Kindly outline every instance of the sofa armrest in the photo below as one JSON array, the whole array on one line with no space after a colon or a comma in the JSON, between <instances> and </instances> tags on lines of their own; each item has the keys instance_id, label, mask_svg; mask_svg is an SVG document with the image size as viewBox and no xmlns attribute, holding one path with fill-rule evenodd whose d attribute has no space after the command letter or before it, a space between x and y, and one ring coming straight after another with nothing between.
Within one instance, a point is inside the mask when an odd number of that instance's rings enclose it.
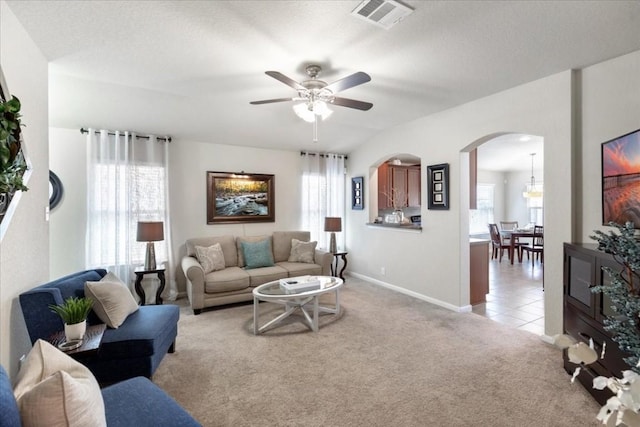
<instances>
[{"instance_id":1,"label":"sofa armrest","mask_svg":"<svg viewBox=\"0 0 640 427\"><path fill-rule=\"evenodd\" d=\"M194 311L204 309L204 270L196 258L189 256L185 256L182 260L182 266L186 279L187 294L192 308Z\"/></svg>"},{"instance_id":2,"label":"sofa armrest","mask_svg":"<svg viewBox=\"0 0 640 427\"><path fill-rule=\"evenodd\" d=\"M201 425L170 396L147 378L141 377L136 377L104 388L102 392L105 408L106 419L108 427L127 426L139 426L152 425L156 427L191 426L199 426Z\"/></svg>"},{"instance_id":3,"label":"sofa armrest","mask_svg":"<svg viewBox=\"0 0 640 427\"><path fill-rule=\"evenodd\" d=\"M333 262L333 254L329 252L318 249L315 250L314 259L315 263L322 267L322 275L327 276L331 276L331 266Z\"/></svg>"},{"instance_id":4,"label":"sofa armrest","mask_svg":"<svg viewBox=\"0 0 640 427\"><path fill-rule=\"evenodd\" d=\"M61 292L56 288L38 288L25 292L19 296L20 305L32 345L39 339L47 340L52 335L57 332L64 330L64 324L60 316L49 309L48 305L59 305L63 303Z\"/></svg>"}]
</instances>

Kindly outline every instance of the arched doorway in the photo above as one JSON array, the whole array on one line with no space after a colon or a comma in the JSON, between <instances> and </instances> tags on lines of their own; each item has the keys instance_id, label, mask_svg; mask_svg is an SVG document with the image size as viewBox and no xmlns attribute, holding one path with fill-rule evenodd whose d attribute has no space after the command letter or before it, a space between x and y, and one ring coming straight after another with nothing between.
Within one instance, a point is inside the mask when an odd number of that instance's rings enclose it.
<instances>
[{"instance_id":1,"label":"arched doorway","mask_svg":"<svg viewBox=\"0 0 640 427\"><path fill-rule=\"evenodd\" d=\"M508 222L515 223L515 228L533 230L534 225L543 226L544 199L530 191L532 178L539 193L543 194L543 159L544 141L542 137L515 133L503 133L485 137L468 146L470 173L469 178L470 198L468 215L470 238L489 239L488 224L493 222L501 230ZM489 291L484 302L473 305L472 311L496 321L540 335L544 335L544 316L543 265L542 260L530 256L521 258L515 254L512 261L507 250L504 257L500 256L501 248L494 252L490 243L489 268ZM522 244L533 245L533 238L519 238ZM506 232L502 239L507 239Z\"/></svg>"}]
</instances>

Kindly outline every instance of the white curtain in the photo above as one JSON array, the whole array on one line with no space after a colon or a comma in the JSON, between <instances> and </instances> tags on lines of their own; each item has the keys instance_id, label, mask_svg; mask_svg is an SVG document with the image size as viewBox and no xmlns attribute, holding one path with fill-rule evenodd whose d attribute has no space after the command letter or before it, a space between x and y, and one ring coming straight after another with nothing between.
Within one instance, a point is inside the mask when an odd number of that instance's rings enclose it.
<instances>
[{"instance_id":1,"label":"white curtain","mask_svg":"<svg viewBox=\"0 0 640 427\"><path fill-rule=\"evenodd\" d=\"M336 232L337 248L345 250L345 156L334 154L303 153L302 168L302 222L301 226L303 230L309 230L311 234L311 240L318 240L318 248L329 249L329 233L324 231L324 217L342 217L342 232Z\"/></svg>"},{"instance_id":2,"label":"white curtain","mask_svg":"<svg viewBox=\"0 0 640 427\"><path fill-rule=\"evenodd\" d=\"M134 268L144 264L146 243L136 241L137 221L164 221L164 241L154 242L157 264L165 263L166 287L162 297L173 301L177 295L177 289L170 268L173 264L171 248L168 196L168 143L153 136L139 138L134 133L102 130L98 133L89 128L87 139L87 209L86 268L106 268L131 286Z\"/></svg>"}]
</instances>

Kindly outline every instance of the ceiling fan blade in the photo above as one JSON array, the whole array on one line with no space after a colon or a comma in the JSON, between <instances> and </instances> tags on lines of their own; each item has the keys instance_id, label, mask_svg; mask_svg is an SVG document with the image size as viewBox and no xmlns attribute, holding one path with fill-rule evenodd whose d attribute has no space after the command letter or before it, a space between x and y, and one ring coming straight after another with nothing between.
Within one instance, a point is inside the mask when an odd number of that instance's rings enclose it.
<instances>
[{"instance_id":1,"label":"ceiling fan blade","mask_svg":"<svg viewBox=\"0 0 640 427\"><path fill-rule=\"evenodd\" d=\"M355 100L346 98L338 97L334 97L331 103L334 105L342 106L361 110L366 111L372 108L373 104L372 103Z\"/></svg>"},{"instance_id":2,"label":"ceiling fan blade","mask_svg":"<svg viewBox=\"0 0 640 427\"><path fill-rule=\"evenodd\" d=\"M351 75L327 85L325 88L329 90L334 93L336 93L350 88L370 81L371 77L367 74L363 72L358 72Z\"/></svg>"},{"instance_id":3,"label":"ceiling fan blade","mask_svg":"<svg viewBox=\"0 0 640 427\"><path fill-rule=\"evenodd\" d=\"M277 71L267 71L264 73L272 77L293 88L297 90L305 90L305 87L303 86L299 83Z\"/></svg>"},{"instance_id":4,"label":"ceiling fan blade","mask_svg":"<svg viewBox=\"0 0 640 427\"><path fill-rule=\"evenodd\" d=\"M263 104L281 102L292 101L295 99L293 98L279 98L277 99L273 99L257 101L251 101L250 104L257 105Z\"/></svg>"}]
</instances>

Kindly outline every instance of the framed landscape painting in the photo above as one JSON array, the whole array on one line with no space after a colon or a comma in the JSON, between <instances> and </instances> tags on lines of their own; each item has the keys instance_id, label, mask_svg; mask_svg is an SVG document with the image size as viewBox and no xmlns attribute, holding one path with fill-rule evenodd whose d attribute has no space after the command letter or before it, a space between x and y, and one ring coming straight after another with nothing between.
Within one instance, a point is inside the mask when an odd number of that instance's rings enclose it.
<instances>
[{"instance_id":1,"label":"framed landscape painting","mask_svg":"<svg viewBox=\"0 0 640 427\"><path fill-rule=\"evenodd\" d=\"M207 171L207 224L228 223L275 222L275 214L274 175L262 174L253 174Z\"/></svg>"}]
</instances>

